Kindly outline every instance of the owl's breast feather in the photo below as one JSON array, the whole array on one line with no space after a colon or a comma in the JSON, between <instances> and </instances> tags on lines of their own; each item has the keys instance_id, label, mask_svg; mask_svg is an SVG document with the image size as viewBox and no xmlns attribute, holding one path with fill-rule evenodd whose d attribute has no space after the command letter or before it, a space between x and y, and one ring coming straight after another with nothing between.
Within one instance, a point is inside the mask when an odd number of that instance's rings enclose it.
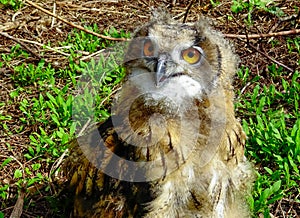
<instances>
[{"instance_id":1,"label":"owl's breast feather","mask_svg":"<svg viewBox=\"0 0 300 218\"><path fill-rule=\"evenodd\" d=\"M163 98L167 98L173 101L177 106L182 105L182 106L186 105L188 101L192 102L192 99L196 98L200 100L201 98L203 88L199 82L190 77L186 75L182 75L175 77L168 78L168 80L161 86L157 87L155 84L155 80L154 75L148 72L143 73L137 72L133 72L132 76L128 80L123 87L123 91L127 93L131 93L131 97L136 96L145 95L145 94L149 95L150 94L154 100L160 100ZM133 91L137 93L132 93Z\"/></svg>"}]
</instances>

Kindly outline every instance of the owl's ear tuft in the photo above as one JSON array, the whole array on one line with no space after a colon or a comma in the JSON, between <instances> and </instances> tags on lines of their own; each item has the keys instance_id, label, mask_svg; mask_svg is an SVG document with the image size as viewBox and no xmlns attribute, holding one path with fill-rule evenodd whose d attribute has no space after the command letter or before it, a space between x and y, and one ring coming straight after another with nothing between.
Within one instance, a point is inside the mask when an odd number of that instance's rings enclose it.
<instances>
[{"instance_id":1,"label":"owl's ear tuft","mask_svg":"<svg viewBox=\"0 0 300 218\"><path fill-rule=\"evenodd\" d=\"M212 23L212 19L211 21L210 19L206 17L200 16L200 17L198 21L194 23L196 29L198 30L199 34L201 34L207 30L211 30Z\"/></svg>"},{"instance_id":2,"label":"owl's ear tuft","mask_svg":"<svg viewBox=\"0 0 300 218\"><path fill-rule=\"evenodd\" d=\"M155 24L169 24L173 22L171 17L166 11L168 10L163 10L163 8L157 8L151 7L151 17L150 21L136 30L133 35L135 37L144 37L148 36L148 34L149 28Z\"/></svg>"},{"instance_id":3,"label":"owl's ear tuft","mask_svg":"<svg viewBox=\"0 0 300 218\"><path fill-rule=\"evenodd\" d=\"M162 8L153 8L152 6L151 10L152 18L153 21L159 22L163 21L164 22L168 20L171 20L171 16L167 13L166 12L166 8L165 10Z\"/></svg>"}]
</instances>

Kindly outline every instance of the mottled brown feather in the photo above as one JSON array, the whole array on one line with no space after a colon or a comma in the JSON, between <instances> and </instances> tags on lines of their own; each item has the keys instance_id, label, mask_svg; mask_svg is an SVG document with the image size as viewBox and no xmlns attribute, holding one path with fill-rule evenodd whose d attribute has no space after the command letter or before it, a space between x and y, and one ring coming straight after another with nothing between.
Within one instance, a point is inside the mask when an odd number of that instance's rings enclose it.
<instances>
[{"instance_id":1,"label":"mottled brown feather","mask_svg":"<svg viewBox=\"0 0 300 218\"><path fill-rule=\"evenodd\" d=\"M182 24L171 19L166 15L160 15L135 32L135 37L155 36L157 45L162 51L169 51L179 45L185 45L193 42L205 52L204 62L199 68L176 66L171 73L179 69L185 69L177 76L188 79L177 81L196 81L202 89L197 93L190 92L184 97L177 97L175 105L167 99L149 95L141 95L137 99L136 92L151 91L154 82L151 76L147 76L148 80L133 80L132 74L150 75L151 71L155 71L155 67L145 59L137 58L143 39L136 40L129 47L131 52L125 58L127 73L118 102L123 106L116 110L116 116L109 119L85 135L71 142L70 156L66 159L63 169L69 182L70 192L74 194L74 205L71 217L146 217L150 218L187 217L251 217L245 198L249 193L253 176L252 170L244 155L246 137L241 126L234 115L232 78L236 70L238 60L229 43L223 38L221 34L212 30L204 19L194 24ZM147 164L141 167L131 168L128 160L138 162L159 160L151 165ZM120 169L118 176L114 178L104 173L106 169ZM133 182L123 181L122 178L130 178L134 181L138 174L144 176L145 182ZM176 87L170 88L171 92L181 88ZM113 154L121 158L117 162ZM122 120L118 123L114 123L114 119ZM197 85L192 82L185 88L189 89L191 84ZM129 115L124 108L130 108ZM197 128L198 132L194 133L192 128ZM170 78L171 83L178 78ZM134 86L125 86L131 82Z\"/></svg>"}]
</instances>

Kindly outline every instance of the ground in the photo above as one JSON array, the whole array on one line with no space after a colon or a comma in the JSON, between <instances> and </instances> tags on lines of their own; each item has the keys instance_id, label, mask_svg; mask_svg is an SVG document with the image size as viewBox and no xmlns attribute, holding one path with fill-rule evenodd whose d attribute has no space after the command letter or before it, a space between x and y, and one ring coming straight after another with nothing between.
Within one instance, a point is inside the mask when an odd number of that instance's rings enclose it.
<instances>
[{"instance_id":1,"label":"ground","mask_svg":"<svg viewBox=\"0 0 300 218\"><path fill-rule=\"evenodd\" d=\"M234 86L237 96L236 101L237 115L243 122L243 127L248 128L247 155L259 173L258 180L255 185L252 203L254 210L254 216L293 217L300 217L299 183L300 147L299 100L300 38L300 2L291 0L263 1L205 1L146 1L142 0L132 1L105 0L101 1L64 1L54 2L40 1L33 3L29 1L21 2L0 0L0 162L0 217L9 217L14 208L22 212L21 217L59 217L63 213L56 197L61 181L56 181L55 174L66 153L67 143L74 135L69 117L60 117L61 109L68 106L59 100L60 96L68 103L72 79L76 79L80 74L79 69L83 60L89 60L88 56L101 49L99 44L89 50L85 48L92 45L89 40L95 41L97 37L76 31L76 25L87 27L91 30L118 38L126 36L138 27L148 21L151 15L151 8L162 8L172 14L177 19L183 19L186 15L186 22L195 21L201 16L208 17L214 28L220 31L233 43L240 58L240 70L235 80ZM263 114L269 114L268 106L273 108L272 112L284 113L284 129L289 130L285 139L280 131L278 139L282 146L295 146L279 157L272 153L272 147L264 147L251 128L259 128L259 119L265 120ZM256 98L259 104L263 101L270 101L262 110L253 105ZM43 12L40 7L65 19L61 20ZM272 93L272 86L278 98L263 96L266 92ZM100 41L106 47L115 40ZM80 40L87 40L87 44L78 44L76 36ZM272 159L274 155L282 165ZM262 129L266 130L270 127L266 124ZM264 131L264 139L269 142ZM259 109L262 115L257 117ZM257 127L250 122L257 122ZM15 216L21 214L14 211ZM276 133L274 129L273 133L276 138ZM52 84L55 88L49 88ZM53 114L57 114L57 120Z\"/></svg>"}]
</instances>

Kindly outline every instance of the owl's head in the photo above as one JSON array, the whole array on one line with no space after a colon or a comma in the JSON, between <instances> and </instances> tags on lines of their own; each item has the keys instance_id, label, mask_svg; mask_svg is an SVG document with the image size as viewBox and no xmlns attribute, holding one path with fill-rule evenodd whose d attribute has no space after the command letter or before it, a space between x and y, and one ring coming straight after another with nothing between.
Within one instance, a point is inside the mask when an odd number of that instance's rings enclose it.
<instances>
[{"instance_id":1,"label":"owl's head","mask_svg":"<svg viewBox=\"0 0 300 218\"><path fill-rule=\"evenodd\" d=\"M167 15L159 12L150 22L136 31L135 36L129 47L125 65L128 71L128 79L134 81L132 82L144 92L168 93L177 97L175 99L186 99L186 97L192 97L201 98L202 95L219 88L230 88L231 77L235 73L238 59L234 54L231 47L221 34L211 29L206 20L202 18L201 20L195 23L181 23L172 19ZM136 77L143 75L144 79L136 79Z\"/></svg>"},{"instance_id":2,"label":"owl's head","mask_svg":"<svg viewBox=\"0 0 300 218\"><path fill-rule=\"evenodd\" d=\"M146 166L149 178L165 175L185 162L194 150L198 156L204 166L215 153L220 143L219 139L223 132L226 121L227 107L231 110L232 106L227 103L232 101L231 78L236 70L237 58L232 51L231 47L221 34L211 29L204 19L194 23L187 23L183 24L160 13L151 21L136 31L134 37L129 44L124 63L127 71L127 75L118 94L112 109L113 116L112 120L118 136L129 145L133 145L139 160L151 161Z\"/></svg>"}]
</instances>

